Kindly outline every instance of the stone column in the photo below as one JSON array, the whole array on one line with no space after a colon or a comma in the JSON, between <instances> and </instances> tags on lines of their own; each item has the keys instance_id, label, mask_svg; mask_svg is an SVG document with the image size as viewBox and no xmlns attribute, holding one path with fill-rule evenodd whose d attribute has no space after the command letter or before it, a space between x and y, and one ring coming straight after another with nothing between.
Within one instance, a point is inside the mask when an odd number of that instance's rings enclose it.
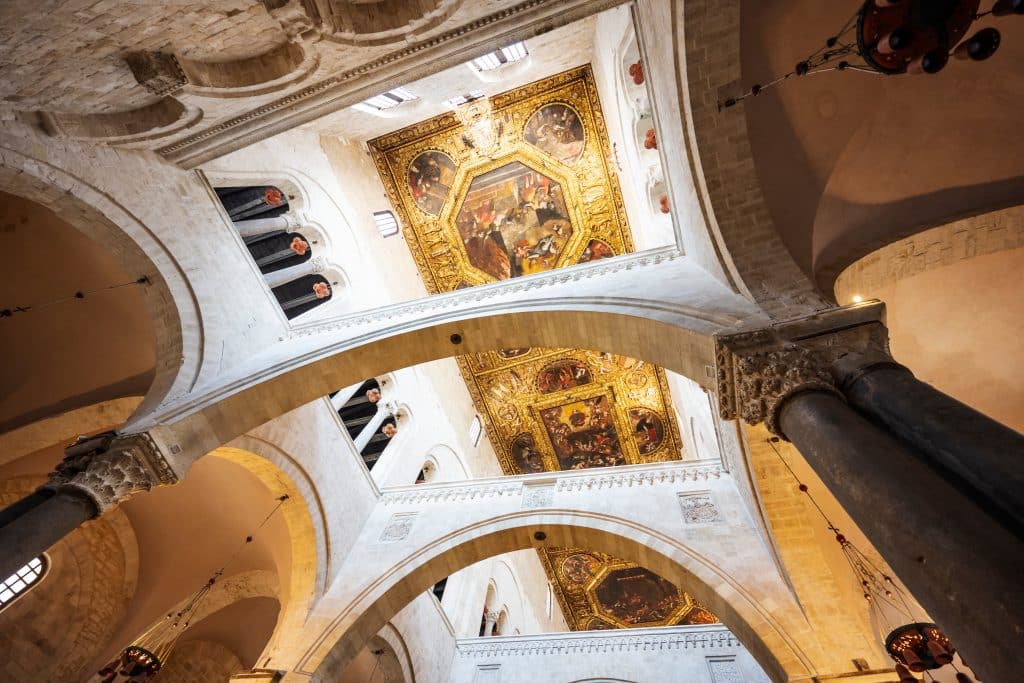
<instances>
[{"instance_id":1,"label":"stone column","mask_svg":"<svg viewBox=\"0 0 1024 683\"><path fill-rule=\"evenodd\" d=\"M1024 561L1024 542L989 514L983 496L950 482L927 455L909 447L883 426L874 424L851 407L833 379L831 365L849 354L886 353L887 341L879 305L839 309L763 329L718 337L716 353L719 405L723 419L741 418L752 425L763 421L770 431L791 441L929 614L946 632L983 680L1014 680L1020 667L1015 641L1024 626L1024 594L1019 577ZM909 427L925 417L908 409L903 418Z\"/></svg>"},{"instance_id":2,"label":"stone column","mask_svg":"<svg viewBox=\"0 0 1024 683\"><path fill-rule=\"evenodd\" d=\"M496 612L487 609L486 614L484 633L484 637L488 637L492 636L499 616Z\"/></svg>"},{"instance_id":3,"label":"stone column","mask_svg":"<svg viewBox=\"0 0 1024 683\"><path fill-rule=\"evenodd\" d=\"M268 285L272 288L285 284L306 275L321 273L326 269L326 263L322 257L314 257L308 261L280 270L265 274L264 278Z\"/></svg>"},{"instance_id":4,"label":"stone column","mask_svg":"<svg viewBox=\"0 0 1024 683\"><path fill-rule=\"evenodd\" d=\"M975 492L977 500L987 502L992 514L1024 539L1024 436L1003 425L915 378L910 370L882 352L848 353L832 364L833 373L851 405L924 457L950 480Z\"/></svg>"},{"instance_id":5,"label":"stone column","mask_svg":"<svg viewBox=\"0 0 1024 683\"><path fill-rule=\"evenodd\" d=\"M8 576L88 520L94 518L138 492L157 486L176 482L177 478L152 439L147 434L119 435L109 432L82 441L67 448L63 460L40 490L0 512L0 516L5 522L0 528L0 576Z\"/></svg>"},{"instance_id":6,"label":"stone column","mask_svg":"<svg viewBox=\"0 0 1024 683\"><path fill-rule=\"evenodd\" d=\"M255 219L235 221L234 224L238 232L243 238L250 237L255 237L272 232L281 231L287 231L290 226L290 221L283 215L278 217L259 219Z\"/></svg>"}]
</instances>

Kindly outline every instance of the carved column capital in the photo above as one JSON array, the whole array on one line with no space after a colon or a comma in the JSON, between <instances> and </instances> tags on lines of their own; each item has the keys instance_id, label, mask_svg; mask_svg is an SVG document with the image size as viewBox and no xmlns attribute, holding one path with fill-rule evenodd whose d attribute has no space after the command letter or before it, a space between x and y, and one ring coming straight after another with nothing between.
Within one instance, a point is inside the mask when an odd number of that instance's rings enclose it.
<instances>
[{"instance_id":1,"label":"carved column capital","mask_svg":"<svg viewBox=\"0 0 1024 683\"><path fill-rule=\"evenodd\" d=\"M146 433L119 435L114 432L108 432L82 440L66 449L64 458L50 475L44 487L58 490L73 491L87 496L94 502L100 515L140 491L147 491L156 486L174 484L177 478L167 461L152 438Z\"/></svg>"},{"instance_id":2,"label":"carved column capital","mask_svg":"<svg viewBox=\"0 0 1024 683\"><path fill-rule=\"evenodd\" d=\"M850 352L862 353L867 350L887 354L887 331L881 319L884 309L882 303L871 302L858 306L835 309L753 330L716 336L716 372L719 411L723 419L741 418L749 424L764 423L772 433L784 437L779 426L779 414L786 400L803 391L824 391L842 397L832 370L832 364Z\"/></svg>"}]
</instances>

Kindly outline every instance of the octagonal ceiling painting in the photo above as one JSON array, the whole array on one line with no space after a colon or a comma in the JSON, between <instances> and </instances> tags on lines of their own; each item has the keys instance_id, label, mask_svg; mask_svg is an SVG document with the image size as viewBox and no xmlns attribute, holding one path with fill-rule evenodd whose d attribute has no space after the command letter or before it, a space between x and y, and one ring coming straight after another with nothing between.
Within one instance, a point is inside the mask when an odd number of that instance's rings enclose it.
<instances>
[{"instance_id":1,"label":"octagonal ceiling painting","mask_svg":"<svg viewBox=\"0 0 1024 683\"><path fill-rule=\"evenodd\" d=\"M424 283L433 294L608 258L634 250L618 181L611 167L610 148L591 67L583 66L490 98L491 129L464 128L454 114L442 115L370 141L370 150ZM506 475L680 460L683 450L663 370L644 361L589 350L519 348L459 356L457 361ZM592 558L594 575L607 576L602 588L570 580L547 551L540 551L552 582L557 585L568 622L576 629L682 624L695 606L685 594L647 570L606 555L579 550L563 551Z\"/></svg>"}]
</instances>

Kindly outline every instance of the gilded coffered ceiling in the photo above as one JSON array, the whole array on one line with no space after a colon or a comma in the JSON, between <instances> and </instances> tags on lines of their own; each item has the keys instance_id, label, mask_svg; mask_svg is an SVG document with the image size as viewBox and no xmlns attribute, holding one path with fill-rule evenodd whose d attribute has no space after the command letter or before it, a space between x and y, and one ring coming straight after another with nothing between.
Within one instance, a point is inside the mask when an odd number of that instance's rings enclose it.
<instances>
[{"instance_id":1,"label":"gilded coffered ceiling","mask_svg":"<svg viewBox=\"0 0 1024 683\"><path fill-rule=\"evenodd\" d=\"M583 66L466 106L461 113L439 116L370 141L370 149L423 281L432 293L445 292L623 254L634 249L617 178L611 166L609 143L595 83L589 66ZM591 350L522 348L476 353L457 359L505 474L579 469L681 459L681 442L663 370L646 362ZM540 553L571 628L581 630L712 622L716 619L675 586L642 567L603 554L579 549L552 549Z\"/></svg>"},{"instance_id":2,"label":"gilded coffered ceiling","mask_svg":"<svg viewBox=\"0 0 1024 683\"><path fill-rule=\"evenodd\" d=\"M609 145L597 90L588 65L495 96L488 102L472 102L467 112L436 117L371 141L370 148L422 278L431 292L441 292L517 277L633 251L633 245L618 182L610 163ZM459 364L506 474L586 468L679 459L681 450L678 428L670 410L664 371L642 361L581 349L509 349L460 357Z\"/></svg>"},{"instance_id":3,"label":"gilded coffered ceiling","mask_svg":"<svg viewBox=\"0 0 1024 683\"><path fill-rule=\"evenodd\" d=\"M539 552L548 575L553 581L558 598L570 627L574 630L590 630L718 623L718 619L689 595L670 582L647 569L602 553L575 548L551 548Z\"/></svg>"}]
</instances>

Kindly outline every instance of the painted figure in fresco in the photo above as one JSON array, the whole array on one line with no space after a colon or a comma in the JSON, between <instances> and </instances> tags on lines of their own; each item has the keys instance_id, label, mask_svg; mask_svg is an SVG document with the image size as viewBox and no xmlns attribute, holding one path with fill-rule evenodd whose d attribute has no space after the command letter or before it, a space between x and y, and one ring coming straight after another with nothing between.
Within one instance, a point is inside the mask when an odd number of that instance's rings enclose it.
<instances>
[{"instance_id":1,"label":"painted figure in fresco","mask_svg":"<svg viewBox=\"0 0 1024 683\"><path fill-rule=\"evenodd\" d=\"M567 105L557 103L544 106L532 115L528 121L524 133L526 141L566 164L571 164L577 161L584 151L585 141L582 125L575 111Z\"/></svg>"},{"instance_id":2,"label":"painted figure in fresco","mask_svg":"<svg viewBox=\"0 0 1024 683\"><path fill-rule=\"evenodd\" d=\"M517 161L474 178L456 220L457 226L471 264L495 279L501 280L552 269L573 232L561 187L550 179Z\"/></svg>"},{"instance_id":3,"label":"painted figure in fresco","mask_svg":"<svg viewBox=\"0 0 1024 683\"><path fill-rule=\"evenodd\" d=\"M601 565L600 561L594 556L587 553L577 553L567 557L562 563L562 571L565 577L571 582L582 585L587 583L594 575Z\"/></svg>"},{"instance_id":4,"label":"painted figure in fresco","mask_svg":"<svg viewBox=\"0 0 1024 683\"><path fill-rule=\"evenodd\" d=\"M521 434L512 441L511 448L511 454L513 460L521 472L525 474L541 472L545 470L541 454L536 450L533 436L529 434Z\"/></svg>"},{"instance_id":5,"label":"painted figure in fresco","mask_svg":"<svg viewBox=\"0 0 1024 683\"><path fill-rule=\"evenodd\" d=\"M543 393L551 393L568 389L587 384L591 381L590 370L584 365L576 361L570 360L556 362L546 367L538 374L537 385L539 390Z\"/></svg>"},{"instance_id":6,"label":"painted figure in fresco","mask_svg":"<svg viewBox=\"0 0 1024 683\"><path fill-rule=\"evenodd\" d=\"M651 410L640 408L630 409L628 413L633 429L633 436L639 452L645 455L653 452L659 448L664 438L664 426L660 417Z\"/></svg>"},{"instance_id":7,"label":"painted figure in fresco","mask_svg":"<svg viewBox=\"0 0 1024 683\"><path fill-rule=\"evenodd\" d=\"M418 207L429 214L438 215L448 195L451 183L455 173L455 165L451 158L441 152L429 151L421 154L415 158L409 168L408 177L409 191Z\"/></svg>"},{"instance_id":8,"label":"painted figure in fresco","mask_svg":"<svg viewBox=\"0 0 1024 683\"><path fill-rule=\"evenodd\" d=\"M604 242L596 239L590 241L585 249L578 262L585 263L611 257L615 255L611 248Z\"/></svg>"},{"instance_id":9,"label":"painted figure in fresco","mask_svg":"<svg viewBox=\"0 0 1024 683\"><path fill-rule=\"evenodd\" d=\"M607 396L602 396L542 410L541 417L552 443L556 455L562 470L621 465L626 464L608 405Z\"/></svg>"},{"instance_id":10,"label":"painted figure in fresco","mask_svg":"<svg viewBox=\"0 0 1024 683\"><path fill-rule=\"evenodd\" d=\"M662 622L668 619L682 603L682 599L677 588L665 579L642 567L614 571L596 588L596 596L601 607L608 613L625 623L636 624Z\"/></svg>"}]
</instances>

